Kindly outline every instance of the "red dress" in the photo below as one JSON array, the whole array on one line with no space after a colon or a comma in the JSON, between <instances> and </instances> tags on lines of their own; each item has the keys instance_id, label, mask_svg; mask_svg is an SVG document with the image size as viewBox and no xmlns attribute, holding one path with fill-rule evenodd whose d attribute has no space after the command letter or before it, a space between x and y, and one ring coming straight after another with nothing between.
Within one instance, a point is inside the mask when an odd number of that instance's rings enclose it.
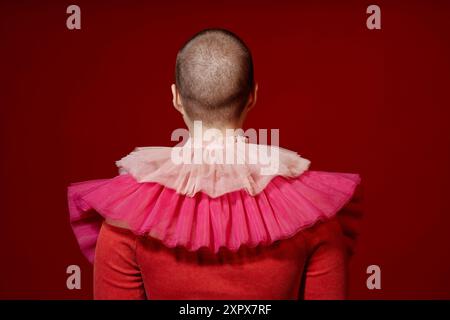
<instances>
[{"instance_id":1,"label":"red dress","mask_svg":"<svg viewBox=\"0 0 450 320\"><path fill-rule=\"evenodd\" d=\"M242 166L175 163L169 158L170 148L142 148L132 153L118 162L121 174L111 179L96 180L73 184L69 188L69 205L72 226L81 248L88 259L94 263L94 299L341 299L345 297L349 245L344 234L349 229L338 214L349 203L360 180L357 174L309 171L309 161L288 150L277 148L278 167L269 174L260 174L260 166L245 162Z\"/></svg>"}]
</instances>

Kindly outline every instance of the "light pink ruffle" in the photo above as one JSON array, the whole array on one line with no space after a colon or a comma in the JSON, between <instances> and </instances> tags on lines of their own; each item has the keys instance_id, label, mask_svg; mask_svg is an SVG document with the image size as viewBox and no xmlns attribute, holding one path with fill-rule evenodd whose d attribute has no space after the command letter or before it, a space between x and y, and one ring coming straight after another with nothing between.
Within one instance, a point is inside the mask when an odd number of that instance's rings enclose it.
<instances>
[{"instance_id":1,"label":"light pink ruffle","mask_svg":"<svg viewBox=\"0 0 450 320\"><path fill-rule=\"evenodd\" d=\"M222 247L235 251L244 245L252 247L262 244L270 244L277 240L288 238L320 220L332 217L350 200L360 180L359 175L353 174L313 171L306 171L294 179L276 175L258 194L252 195L242 189L227 193L217 197L212 197L203 192L197 192L191 197L179 193L171 188L155 182L139 182L130 174L126 173L110 179L88 181L69 185L68 193L69 207L71 224L83 252L89 260L93 261L98 233L102 222L106 218L126 223L133 232L140 235L147 235L160 240L168 247L182 246L191 251L197 250L204 247L216 252Z\"/></svg>"},{"instance_id":2,"label":"light pink ruffle","mask_svg":"<svg viewBox=\"0 0 450 320\"><path fill-rule=\"evenodd\" d=\"M215 141L206 147L201 147L202 158L212 163L197 164L193 163L175 163L171 157L174 148L168 147L154 147L138 148L125 157L116 162L120 173L132 175L138 182L155 182L175 190L181 194L192 196L199 192L205 193L211 197L218 197L227 193L243 189L251 195L259 194L275 176L296 177L309 168L310 161L301 157L295 152L280 147L259 145L246 143L243 150L238 149L236 143L228 145ZM232 149L236 159L241 158L243 162L238 164L214 163L211 159L216 156L218 151L224 150L224 155ZM179 151L187 151L189 160L194 157L195 148L191 147L188 140L188 146L180 147ZM266 160L271 159L276 165L269 170L270 166L266 161L266 165L257 160L262 160L261 154L267 154L271 155Z\"/></svg>"}]
</instances>

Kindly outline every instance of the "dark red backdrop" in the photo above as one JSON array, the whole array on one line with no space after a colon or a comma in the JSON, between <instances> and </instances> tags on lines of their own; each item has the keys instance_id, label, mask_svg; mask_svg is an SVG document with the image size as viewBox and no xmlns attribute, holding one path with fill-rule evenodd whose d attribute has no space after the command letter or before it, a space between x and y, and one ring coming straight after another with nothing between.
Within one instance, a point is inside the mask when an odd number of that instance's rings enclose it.
<instances>
[{"instance_id":1,"label":"dark red backdrop","mask_svg":"<svg viewBox=\"0 0 450 320\"><path fill-rule=\"evenodd\" d=\"M350 298L450 298L450 175L449 80L450 62L450 6L443 1L376 1L382 11L382 30L370 31L365 26L367 1L338 2L334 1L152 1L147 4L137 1L108 2L90 1L11 1L0 4L0 75L1 148L0 231L0 298L91 298L92 269L79 250L69 225L66 201L66 187L70 182L111 177L118 173L113 163L137 146L168 145L171 131L184 124L171 105L170 89L176 52L184 40L204 27L226 27L239 34L252 49L260 88L258 105L250 114L246 127L263 128L280 128L282 146L295 150L312 161L312 168L320 170L359 172L363 177L365 217L357 250L351 265ZM372 292L366 288L366 267L372 264L380 265L382 273L382 290ZM75 3L81 7L82 30L70 32L66 27L66 6ZM82 267L82 290L66 290L66 268L71 263Z\"/></svg>"}]
</instances>

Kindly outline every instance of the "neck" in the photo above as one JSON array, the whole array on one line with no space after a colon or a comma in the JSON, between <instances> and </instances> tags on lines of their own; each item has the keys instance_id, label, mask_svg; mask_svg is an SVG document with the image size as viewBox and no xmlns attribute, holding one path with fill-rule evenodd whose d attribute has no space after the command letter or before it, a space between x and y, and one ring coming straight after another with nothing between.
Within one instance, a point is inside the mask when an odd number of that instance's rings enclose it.
<instances>
[{"instance_id":1,"label":"neck","mask_svg":"<svg viewBox=\"0 0 450 320\"><path fill-rule=\"evenodd\" d=\"M227 137L228 136L233 136L243 134L242 124L237 122L236 123L232 123L216 125L206 125L199 121L195 121L190 127L189 125L189 130L191 137L203 136L207 135Z\"/></svg>"}]
</instances>

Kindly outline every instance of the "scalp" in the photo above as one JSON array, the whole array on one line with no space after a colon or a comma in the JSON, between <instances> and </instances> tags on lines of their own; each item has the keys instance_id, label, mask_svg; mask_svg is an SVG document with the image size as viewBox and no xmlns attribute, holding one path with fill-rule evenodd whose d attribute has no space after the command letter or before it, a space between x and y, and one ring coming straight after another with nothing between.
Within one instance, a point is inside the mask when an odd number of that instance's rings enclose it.
<instances>
[{"instance_id":1,"label":"scalp","mask_svg":"<svg viewBox=\"0 0 450 320\"><path fill-rule=\"evenodd\" d=\"M243 106L247 100L253 86L253 66L250 52L244 43L235 35L228 31L220 29L208 29L197 34L186 43L177 55L176 74L176 81L185 109L192 120L202 120L209 123L229 120L234 117L239 116Z\"/></svg>"}]
</instances>

